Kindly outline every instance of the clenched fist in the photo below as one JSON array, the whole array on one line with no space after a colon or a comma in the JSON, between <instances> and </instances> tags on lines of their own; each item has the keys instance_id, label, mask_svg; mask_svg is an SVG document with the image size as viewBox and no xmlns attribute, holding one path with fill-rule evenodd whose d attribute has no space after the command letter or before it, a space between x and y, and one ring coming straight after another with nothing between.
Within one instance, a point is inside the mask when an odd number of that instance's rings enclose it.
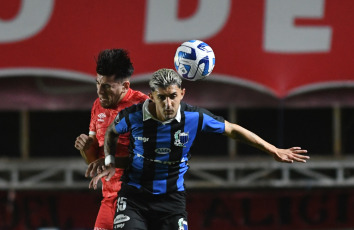
<instances>
[{"instance_id":1,"label":"clenched fist","mask_svg":"<svg viewBox=\"0 0 354 230\"><path fill-rule=\"evenodd\" d=\"M93 138L88 136L89 135L82 134L76 138L75 144L75 148L81 151L84 150L88 149L93 142Z\"/></svg>"}]
</instances>

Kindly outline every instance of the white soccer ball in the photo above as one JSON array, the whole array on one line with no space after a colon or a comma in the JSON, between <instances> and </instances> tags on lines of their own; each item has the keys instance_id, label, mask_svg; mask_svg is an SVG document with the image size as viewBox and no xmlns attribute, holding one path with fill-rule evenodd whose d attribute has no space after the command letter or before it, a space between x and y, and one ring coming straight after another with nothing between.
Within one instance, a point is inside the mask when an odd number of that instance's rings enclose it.
<instances>
[{"instance_id":1,"label":"white soccer ball","mask_svg":"<svg viewBox=\"0 0 354 230\"><path fill-rule=\"evenodd\" d=\"M205 78L210 75L215 65L215 57L214 53L212 49L209 45L202 41L198 40L191 40L181 44L177 49L175 54L174 61L175 68L180 76L184 79L192 81L201 80Z\"/></svg>"}]
</instances>

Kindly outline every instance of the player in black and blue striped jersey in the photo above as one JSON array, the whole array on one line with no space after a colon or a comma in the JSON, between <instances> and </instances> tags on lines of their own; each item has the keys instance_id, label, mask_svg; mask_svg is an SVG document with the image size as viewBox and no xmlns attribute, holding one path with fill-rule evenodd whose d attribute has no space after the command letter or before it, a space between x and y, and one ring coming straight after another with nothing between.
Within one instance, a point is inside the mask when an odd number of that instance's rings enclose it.
<instances>
[{"instance_id":1,"label":"player in black and blue striped jersey","mask_svg":"<svg viewBox=\"0 0 354 230\"><path fill-rule=\"evenodd\" d=\"M181 79L173 69L160 69L154 73L149 83L151 89L150 98L143 103L132 106L120 112L107 130L105 138L105 170L91 181L90 186L96 188L98 179L105 176L107 181L113 176L116 163L114 156L118 136L123 133L130 132L130 162L125 171L122 178L122 188L118 195L118 202L114 222L114 229L143 229L180 230L187 229L187 215L185 207L185 195L184 176L188 169L189 151L195 139L200 132L218 133L243 142L270 154L279 162L305 162L309 157L303 154L307 152L299 147L294 147L287 149L280 149L267 142L255 134L240 126L229 122L205 109L189 105L181 101L185 94Z\"/></svg>"}]
</instances>

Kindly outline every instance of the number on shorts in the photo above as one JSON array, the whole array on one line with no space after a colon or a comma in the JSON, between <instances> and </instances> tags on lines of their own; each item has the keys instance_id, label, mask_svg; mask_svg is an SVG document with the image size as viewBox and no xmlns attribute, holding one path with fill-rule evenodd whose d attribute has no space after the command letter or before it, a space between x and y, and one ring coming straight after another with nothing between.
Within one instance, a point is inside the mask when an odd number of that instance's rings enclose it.
<instances>
[{"instance_id":1,"label":"number on shorts","mask_svg":"<svg viewBox=\"0 0 354 230\"><path fill-rule=\"evenodd\" d=\"M124 197L119 197L117 203L117 211L122 211L126 209L126 198Z\"/></svg>"}]
</instances>

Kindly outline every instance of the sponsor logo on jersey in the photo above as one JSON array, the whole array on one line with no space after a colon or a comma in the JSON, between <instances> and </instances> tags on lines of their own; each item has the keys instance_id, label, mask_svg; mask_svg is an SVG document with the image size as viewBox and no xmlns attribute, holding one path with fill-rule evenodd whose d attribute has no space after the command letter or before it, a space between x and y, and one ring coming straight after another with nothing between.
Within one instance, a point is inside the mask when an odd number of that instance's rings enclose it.
<instances>
[{"instance_id":1,"label":"sponsor logo on jersey","mask_svg":"<svg viewBox=\"0 0 354 230\"><path fill-rule=\"evenodd\" d=\"M175 138L174 145L177 146L181 147L185 147L185 144L187 144L189 139L189 133L183 132L181 130L177 130L179 131L175 132L174 137Z\"/></svg>"},{"instance_id":2,"label":"sponsor logo on jersey","mask_svg":"<svg viewBox=\"0 0 354 230\"><path fill-rule=\"evenodd\" d=\"M126 215L122 214L120 214L116 216L114 220L114 224L120 224L124 222L126 222L130 220L130 217Z\"/></svg>"},{"instance_id":3,"label":"sponsor logo on jersey","mask_svg":"<svg viewBox=\"0 0 354 230\"><path fill-rule=\"evenodd\" d=\"M171 152L171 149L167 148L159 148L155 149L155 152L159 154L167 154Z\"/></svg>"},{"instance_id":4,"label":"sponsor logo on jersey","mask_svg":"<svg viewBox=\"0 0 354 230\"><path fill-rule=\"evenodd\" d=\"M179 226L178 230L188 230L188 227L186 219L185 221L184 218L180 218L178 221L178 226Z\"/></svg>"},{"instance_id":5,"label":"sponsor logo on jersey","mask_svg":"<svg viewBox=\"0 0 354 230\"><path fill-rule=\"evenodd\" d=\"M123 228L125 224L123 223L121 224L116 225L115 224L114 229Z\"/></svg>"},{"instance_id":6,"label":"sponsor logo on jersey","mask_svg":"<svg viewBox=\"0 0 354 230\"><path fill-rule=\"evenodd\" d=\"M143 137L135 137L135 140L146 142L150 139L149 138Z\"/></svg>"},{"instance_id":7,"label":"sponsor logo on jersey","mask_svg":"<svg viewBox=\"0 0 354 230\"><path fill-rule=\"evenodd\" d=\"M105 113L102 113L98 114L98 121L104 122L104 117L105 119L106 115Z\"/></svg>"}]
</instances>

